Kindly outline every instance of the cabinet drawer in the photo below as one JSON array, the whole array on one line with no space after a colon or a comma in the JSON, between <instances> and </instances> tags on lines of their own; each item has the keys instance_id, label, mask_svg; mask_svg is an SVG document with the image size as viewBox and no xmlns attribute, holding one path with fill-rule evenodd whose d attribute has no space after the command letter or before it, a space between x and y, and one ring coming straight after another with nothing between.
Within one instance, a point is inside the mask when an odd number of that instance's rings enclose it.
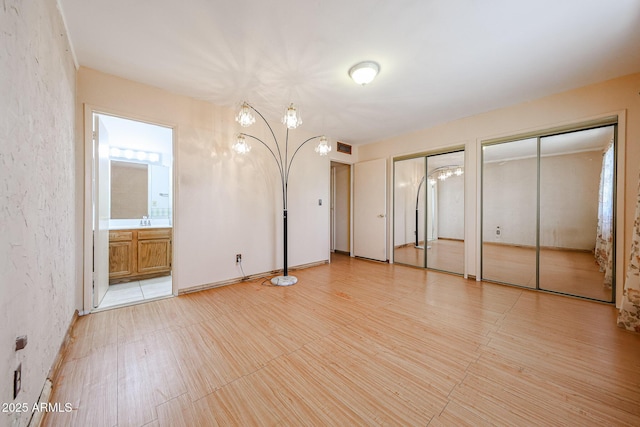
<instances>
[{"instance_id":1,"label":"cabinet drawer","mask_svg":"<svg viewBox=\"0 0 640 427\"><path fill-rule=\"evenodd\" d=\"M138 240L164 239L171 238L171 233L172 229L168 228L166 229L158 229L142 230L138 230Z\"/></svg>"},{"instance_id":2,"label":"cabinet drawer","mask_svg":"<svg viewBox=\"0 0 640 427\"><path fill-rule=\"evenodd\" d=\"M109 231L109 242L124 241L129 241L133 240L133 231Z\"/></svg>"}]
</instances>

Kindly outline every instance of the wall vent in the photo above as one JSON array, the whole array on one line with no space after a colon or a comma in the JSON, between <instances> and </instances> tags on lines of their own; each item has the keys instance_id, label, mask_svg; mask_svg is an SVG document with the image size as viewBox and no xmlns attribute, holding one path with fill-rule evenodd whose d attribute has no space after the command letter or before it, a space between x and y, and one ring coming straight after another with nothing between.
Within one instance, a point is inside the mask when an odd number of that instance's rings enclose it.
<instances>
[{"instance_id":1,"label":"wall vent","mask_svg":"<svg viewBox=\"0 0 640 427\"><path fill-rule=\"evenodd\" d=\"M352 146L338 141L337 144L337 151L343 153L345 153L351 155L352 153Z\"/></svg>"}]
</instances>

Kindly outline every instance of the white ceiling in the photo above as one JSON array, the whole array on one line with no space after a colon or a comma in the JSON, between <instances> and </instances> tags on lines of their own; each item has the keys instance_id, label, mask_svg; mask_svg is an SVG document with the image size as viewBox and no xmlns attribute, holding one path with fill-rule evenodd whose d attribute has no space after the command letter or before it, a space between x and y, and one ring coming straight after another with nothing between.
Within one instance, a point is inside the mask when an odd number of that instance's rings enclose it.
<instances>
[{"instance_id":1,"label":"white ceiling","mask_svg":"<svg viewBox=\"0 0 640 427\"><path fill-rule=\"evenodd\" d=\"M290 100L299 105L306 130L353 144L371 142L570 89L640 71L640 0L395 0L262 0L133 0L59 0L78 64L225 106L234 106L246 99L274 122ZM374 60L382 66L378 78L368 86L357 86L347 75L348 68L362 60Z\"/></svg>"}]
</instances>

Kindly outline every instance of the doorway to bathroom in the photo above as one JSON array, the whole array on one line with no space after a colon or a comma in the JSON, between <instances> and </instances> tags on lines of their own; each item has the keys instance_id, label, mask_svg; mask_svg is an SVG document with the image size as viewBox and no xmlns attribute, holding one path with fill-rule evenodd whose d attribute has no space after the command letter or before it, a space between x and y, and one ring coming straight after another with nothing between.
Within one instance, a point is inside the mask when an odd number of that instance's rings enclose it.
<instances>
[{"instance_id":1,"label":"doorway to bathroom","mask_svg":"<svg viewBox=\"0 0 640 427\"><path fill-rule=\"evenodd\" d=\"M92 196L93 264L92 311L133 304L174 295L174 285L172 275L173 243L173 128L157 125L92 111Z\"/></svg>"}]
</instances>

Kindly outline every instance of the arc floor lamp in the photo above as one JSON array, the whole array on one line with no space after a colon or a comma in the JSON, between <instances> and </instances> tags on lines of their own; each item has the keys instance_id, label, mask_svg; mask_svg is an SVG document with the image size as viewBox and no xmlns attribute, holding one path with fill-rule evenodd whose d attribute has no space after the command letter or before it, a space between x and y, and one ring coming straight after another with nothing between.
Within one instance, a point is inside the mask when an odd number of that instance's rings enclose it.
<instances>
[{"instance_id":1,"label":"arc floor lamp","mask_svg":"<svg viewBox=\"0 0 640 427\"><path fill-rule=\"evenodd\" d=\"M283 214L283 246L284 250L283 259L283 275L271 279L272 284L278 286L289 286L297 283L297 277L288 275L288 253L287 206L289 173L294 159L301 148L310 141L319 139L319 143L315 150L319 155L325 155L332 151L326 136L315 136L307 139L297 146L290 157L289 154L289 130L297 128L302 122L298 109L291 103L285 110L282 122L286 127L286 134L284 146L281 146L270 124L259 111L247 102L243 102L235 120L243 127L249 127L256 122L254 113L258 115L267 126L273 138L274 144L273 148L256 136L244 133L239 133L232 149L240 154L248 154L252 147L247 143L247 138L256 140L266 147L275 161L279 172L282 188Z\"/></svg>"}]
</instances>

